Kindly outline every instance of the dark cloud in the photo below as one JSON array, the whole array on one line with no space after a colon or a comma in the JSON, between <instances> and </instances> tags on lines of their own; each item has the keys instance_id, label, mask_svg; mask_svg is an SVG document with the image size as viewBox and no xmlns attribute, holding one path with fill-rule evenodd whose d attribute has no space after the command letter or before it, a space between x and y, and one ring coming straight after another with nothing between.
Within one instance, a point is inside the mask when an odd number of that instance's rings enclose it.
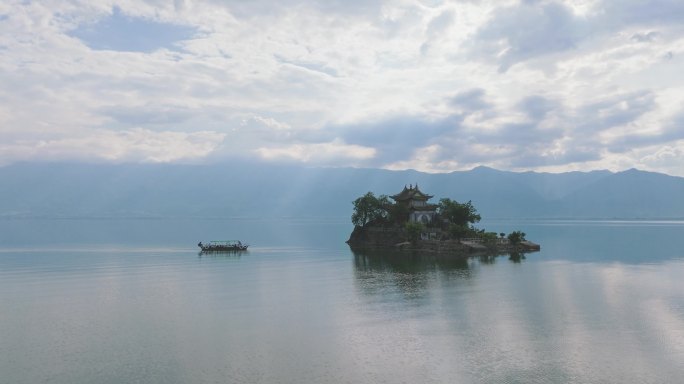
<instances>
[{"instance_id":1,"label":"dark cloud","mask_svg":"<svg viewBox=\"0 0 684 384\"><path fill-rule=\"evenodd\" d=\"M376 160L382 164L409 159L416 149L439 142L441 137L453 134L459 131L462 118L455 116L444 119L434 120L418 117L409 117L403 116L372 123L338 127L333 129L346 143L376 148L378 155Z\"/></svg>"},{"instance_id":2,"label":"dark cloud","mask_svg":"<svg viewBox=\"0 0 684 384\"><path fill-rule=\"evenodd\" d=\"M434 155L433 161L438 162L456 162L460 164L477 164L488 163L498 158L510 156L510 150L502 146L498 147L489 147L487 151L483 151L475 146L478 142L477 138L470 135L456 135L439 141L441 147L440 151Z\"/></svg>"},{"instance_id":3,"label":"dark cloud","mask_svg":"<svg viewBox=\"0 0 684 384\"><path fill-rule=\"evenodd\" d=\"M549 136L544 140L537 140L533 139L536 128L530 125L509 126L508 135L503 134L496 136L485 136L471 135L467 137L455 137L443 143L443 148L434 161L455 161L463 165L491 164L498 167L513 168L531 168L561 165L577 162L598 160L602 157L601 146L570 146L565 151L555 152L548 151L553 148L554 142Z\"/></svg>"},{"instance_id":4,"label":"dark cloud","mask_svg":"<svg viewBox=\"0 0 684 384\"><path fill-rule=\"evenodd\" d=\"M608 147L611 152L618 153L626 152L634 149L667 143L684 139L684 112L673 118L671 122L663 127L658 132L652 133L648 133L626 134L612 141Z\"/></svg>"},{"instance_id":5,"label":"dark cloud","mask_svg":"<svg viewBox=\"0 0 684 384\"><path fill-rule=\"evenodd\" d=\"M596 139L602 131L629 124L637 120L655 107L654 94L648 91L640 91L615 96L597 101L590 102L576 109L568 109L562 102L540 95L529 95L515 104L515 109L527 116L528 121L500 124L494 128L480 131L471 127L467 130L461 129L444 132L441 136L433 138L431 142L441 145L442 149L433 157L435 162L455 161L461 164L493 164L517 168L532 168L544 166L554 166L600 160L606 150L615 151L618 144L624 147L630 146L663 143L684 137L684 115L665 132L656 136L623 137L608 145ZM483 101L486 92L482 89L473 89L459 94L448 101L458 110L467 109L472 112L482 108L496 109L491 105ZM549 118L560 121L566 121L565 125L555 126L549 123ZM492 116L501 117L501 112L493 112ZM483 125L489 120L485 114ZM574 120L577 124L567 123Z\"/></svg>"},{"instance_id":6,"label":"dark cloud","mask_svg":"<svg viewBox=\"0 0 684 384\"><path fill-rule=\"evenodd\" d=\"M533 168L547 166L554 166L600 160L601 158L601 152L595 148L591 147L587 148L577 147L570 148L567 152L557 155L541 154L544 148L535 147L529 148L517 153L505 160L510 167L517 168Z\"/></svg>"},{"instance_id":7,"label":"dark cloud","mask_svg":"<svg viewBox=\"0 0 684 384\"><path fill-rule=\"evenodd\" d=\"M536 166L563 164L563 159L546 155L549 149L553 147L556 140L564 137L564 132L561 128L548 129L542 129L537 121L526 123L513 123L505 124L492 131L468 131L468 135L458 135L443 139L444 150L439 154L438 161L456 161L462 164L495 164L506 165L511 167Z\"/></svg>"},{"instance_id":8,"label":"dark cloud","mask_svg":"<svg viewBox=\"0 0 684 384\"><path fill-rule=\"evenodd\" d=\"M499 128L496 132L482 138L483 141L497 143L505 143L523 146L534 144L546 145L559 138L563 137L564 131L559 128L547 129L541 128L539 122L531 122L529 123L520 123L506 124Z\"/></svg>"},{"instance_id":9,"label":"dark cloud","mask_svg":"<svg viewBox=\"0 0 684 384\"><path fill-rule=\"evenodd\" d=\"M476 34L475 39L478 45L479 54L490 60L497 60L499 64L499 71L504 72L514 64L541 55L573 49L585 34L584 22L576 17L568 7L555 2L540 4L536 2L524 2L516 6L500 8L493 13L491 19ZM501 41L507 42L505 48L500 45Z\"/></svg>"},{"instance_id":10,"label":"dark cloud","mask_svg":"<svg viewBox=\"0 0 684 384\"><path fill-rule=\"evenodd\" d=\"M649 91L639 91L633 93L617 95L600 101L588 104L580 108L577 113L577 131L586 133L597 132L609 128L621 126L631 123L655 108L655 95Z\"/></svg>"},{"instance_id":11,"label":"dark cloud","mask_svg":"<svg viewBox=\"0 0 684 384\"><path fill-rule=\"evenodd\" d=\"M378 122L339 127L323 131L331 134L325 140L329 141L339 136L346 143L376 148L378 154L367 166L380 166L412 159L421 148L432 145L438 146L438 151L432 150L426 154L432 164L453 163L464 165L488 164L508 168L533 168L547 166L555 166L601 160L606 151L621 152L634 148L684 139L684 114L679 116L658 134L646 135L626 135L608 143L598 139L600 132L631 124L655 108L655 95L647 90L616 95L596 101L592 100L577 108L570 108L561 101L538 94L526 96L514 105L510 115L525 115L525 120L509 123L497 123L505 114L486 100L485 89L476 88L461 92L447 99L447 104L453 108L453 114L446 118L436 120L418 116L398 116ZM478 113L478 121L488 129L477 130L477 123L471 123L465 128L462 123L472 113ZM488 114L480 114L485 109Z\"/></svg>"},{"instance_id":12,"label":"dark cloud","mask_svg":"<svg viewBox=\"0 0 684 384\"><path fill-rule=\"evenodd\" d=\"M479 59L497 63L500 72L505 72L513 65L533 58L574 49L585 40L634 28L666 28L670 26L679 26L684 18L684 2L680 0L654 0L650 1L636 0L606 0L596 3L590 15L584 16L575 15L570 8L557 1L549 1L545 2L528 0L513 6L499 8L492 13L489 21L478 30L474 37L472 51ZM631 40L638 42L651 42L658 38L660 34L657 30L633 34Z\"/></svg>"},{"instance_id":13,"label":"dark cloud","mask_svg":"<svg viewBox=\"0 0 684 384\"><path fill-rule=\"evenodd\" d=\"M454 23L455 17L453 10L448 10L443 12L439 15L432 19L429 23L426 30L426 40L421 46L421 53L424 55L430 50L431 46L431 41L439 37Z\"/></svg>"},{"instance_id":14,"label":"dark cloud","mask_svg":"<svg viewBox=\"0 0 684 384\"><path fill-rule=\"evenodd\" d=\"M454 23L455 16L453 10L446 10L439 15L432 19L428 24L426 34L430 37L434 37L439 35L445 31L449 27Z\"/></svg>"},{"instance_id":15,"label":"dark cloud","mask_svg":"<svg viewBox=\"0 0 684 384\"><path fill-rule=\"evenodd\" d=\"M538 95L534 95L524 98L517 106L531 119L537 121L546 117L546 115L552 111L560 109L560 103Z\"/></svg>"},{"instance_id":16,"label":"dark cloud","mask_svg":"<svg viewBox=\"0 0 684 384\"><path fill-rule=\"evenodd\" d=\"M462 125L462 121L471 114L487 111L485 115L479 114L483 125L501 116L496 110L495 106L486 100L486 90L479 88L462 91L447 99L447 105L453 108L453 114L447 118L435 120L418 117L397 117L380 122L349 127L340 127L341 136L346 143L374 147L378 152L378 156L375 160L379 165L408 160L415 155L416 150L429 145L439 145L440 151L429 154L434 162L457 162L461 164L475 164L501 162L510 163L512 167L521 164L554 165L573 158L596 158L599 152L583 149L559 157L549 158L543 155L559 139L563 138L566 133L564 127L552 127L542 126L546 118L555 111L564 109L560 103L540 95L528 96L516 104L515 108L524 113L529 119L524 122L500 124L492 129L478 130L476 126L470 126L466 130Z\"/></svg>"},{"instance_id":17,"label":"dark cloud","mask_svg":"<svg viewBox=\"0 0 684 384\"><path fill-rule=\"evenodd\" d=\"M596 22L604 25L608 27L612 30L617 29L621 29L628 26L656 26L661 27L665 25L680 25L684 19L684 2L680 0L622 0L618 1L610 0L605 0L597 5L597 13Z\"/></svg>"},{"instance_id":18,"label":"dark cloud","mask_svg":"<svg viewBox=\"0 0 684 384\"><path fill-rule=\"evenodd\" d=\"M475 88L461 92L452 97L448 100L448 104L452 107L455 107L457 111L471 112L489 109L493 106L485 100L486 91L481 88Z\"/></svg>"},{"instance_id":19,"label":"dark cloud","mask_svg":"<svg viewBox=\"0 0 684 384\"><path fill-rule=\"evenodd\" d=\"M146 106L135 107L113 106L99 109L99 111L102 115L107 116L120 123L127 125L137 126L160 125L172 125L179 124L191 118L193 114L191 110L178 106L162 106L144 105Z\"/></svg>"},{"instance_id":20,"label":"dark cloud","mask_svg":"<svg viewBox=\"0 0 684 384\"><path fill-rule=\"evenodd\" d=\"M655 40L660 34L659 33L654 31L649 31L651 32L643 33L635 33L630 39L636 42L651 42Z\"/></svg>"}]
</instances>

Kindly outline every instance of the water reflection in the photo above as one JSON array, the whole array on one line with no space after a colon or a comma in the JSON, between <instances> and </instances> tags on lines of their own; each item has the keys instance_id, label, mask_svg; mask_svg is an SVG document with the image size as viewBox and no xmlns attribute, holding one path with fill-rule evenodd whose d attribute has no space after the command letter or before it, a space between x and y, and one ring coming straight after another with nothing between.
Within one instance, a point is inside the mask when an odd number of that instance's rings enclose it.
<instances>
[{"instance_id":1,"label":"water reflection","mask_svg":"<svg viewBox=\"0 0 684 384\"><path fill-rule=\"evenodd\" d=\"M513 263L519 263L526 259L525 252L515 252L504 254L483 254L467 257L445 254L441 254L372 249L351 249L354 256L354 264L357 271L372 272L387 272L416 274L438 272L446 272L466 278L471 277L474 268L479 264L486 265L494 264L499 258L506 257Z\"/></svg>"},{"instance_id":2,"label":"water reflection","mask_svg":"<svg viewBox=\"0 0 684 384\"><path fill-rule=\"evenodd\" d=\"M655 263L684 258L684 222L680 221L591 221L531 220L522 223L518 222L492 221L482 225L499 228L503 231L511 231L523 227L529 238L542 245L542 253L545 259L567 260L579 262L616 262L632 264Z\"/></svg>"},{"instance_id":3,"label":"water reflection","mask_svg":"<svg viewBox=\"0 0 684 384\"><path fill-rule=\"evenodd\" d=\"M197 253L199 259L205 258L208 259L240 259L242 255L248 253L248 251L223 251L209 252L201 251Z\"/></svg>"},{"instance_id":4,"label":"water reflection","mask_svg":"<svg viewBox=\"0 0 684 384\"><path fill-rule=\"evenodd\" d=\"M509 254L509 260L514 263L520 263L521 261L526 259L526 257L524 253L518 252L513 252Z\"/></svg>"},{"instance_id":5,"label":"water reflection","mask_svg":"<svg viewBox=\"0 0 684 384\"><path fill-rule=\"evenodd\" d=\"M363 271L373 271L377 272L382 271L413 274L440 271L452 271L450 270L462 271L466 276L470 270L468 258L445 255L413 253L388 250L358 250L352 249L356 269Z\"/></svg>"},{"instance_id":6,"label":"water reflection","mask_svg":"<svg viewBox=\"0 0 684 384\"><path fill-rule=\"evenodd\" d=\"M354 256L355 288L362 303L359 315L368 319L378 342L390 343L399 350L418 339L436 356L449 356L457 360L460 371L456 375L470 382L671 382L684 372L682 325L684 320L681 274L684 266L680 260L662 264L632 265L617 263L574 263L520 254L463 258L395 252L356 252Z\"/></svg>"},{"instance_id":7,"label":"water reflection","mask_svg":"<svg viewBox=\"0 0 684 384\"><path fill-rule=\"evenodd\" d=\"M249 254L195 255L194 239L214 227L208 224L178 240L161 223L147 244L138 235L132 242L106 241L72 245L66 240L51 244L49 235L17 253L7 248L19 248L22 239L0 236L0 368L5 383L144 382L148 383L221 382L339 383L362 382L478 383L615 382L664 383L681 382L684 366L684 226L634 228L590 225L536 226L531 230L544 248L540 254L463 257L395 252L352 252L332 235L325 240L316 236L323 231L317 222L291 240L289 227L283 236L289 243L265 236ZM78 232L86 224L80 222L55 234ZM101 234L123 224L102 223ZM270 231L277 232L284 225L279 221Z\"/></svg>"},{"instance_id":8,"label":"water reflection","mask_svg":"<svg viewBox=\"0 0 684 384\"><path fill-rule=\"evenodd\" d=\"M363 295L372 297L381 302L393 302L397 301L418 303L422 300L427 303L429 296L446 288L450 289L474 284L474 279L482 266L489 267L494 265L498 260L507 258L512 263L520 263L525 260L525 255L521 253L515 253L499 255L482 255L467 257L445 254L441 254L371 249L352 249L354 260L354 273L356 286Z\"/></svg>"}]
</instances>

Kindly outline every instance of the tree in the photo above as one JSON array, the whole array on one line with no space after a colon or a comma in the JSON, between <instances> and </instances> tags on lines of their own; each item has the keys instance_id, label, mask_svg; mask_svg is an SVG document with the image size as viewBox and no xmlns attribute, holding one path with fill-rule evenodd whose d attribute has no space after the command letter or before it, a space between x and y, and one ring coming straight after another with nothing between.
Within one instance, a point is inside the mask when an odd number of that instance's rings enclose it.
<instances>
[{"instance_id":1,"label":"tree","mask_svg":"<svg viewBox=\"0 0 684 384\"><path fill-rule=\"evenodd\" d=\"M416 222L406 222L405 227L407 235L408 240L413 243L415 243L420 237L420 236L424 229L424 225L422 223Z\"/></svg>"},{"instance_id":2,"label":"tree","mask_svg":"<svg viewBox=\"0 0 684 384\"><path fill-rule=\"evenodd\" d=\"M454 224L449 224L448 228L448 232L451 237L455 239L459 239L472 236L473 235L473 231L469 228L466 226Z\"/></svg>"},{"instance_id":3,"label":"tree","mask_svg":"<svg viewBox=\"0 0 684 384\"><path fill-rule=\"evenodd\" d=\"M438 212L440 216L451 224L467 228L469 223L472 224L480 221L481 217L477 212L476 208L473 206L471 201L462 204L448 198L439 199Z\"/></svg>"},{"instance_id":4,"label":"tree","mask_svg":"<svg viewBox=\"0 0 684 384\"><path fill-rule=\"evenodd\" d=\"M353 225L363 227L372 222L385 221L388 216L388 208L391 204L387 196L383 195L376 197L371 191L353 201L354 210L351 218Z\"/></svg>"},{"instance_id":5,"label":"tree","mask_svg":"<svg viewBox=\"0 0 684 384\"><path fill-rule=\"evenodd\" d=\"M521 242L526 240L525 238L526 234L524 232L518 231L513 231L507 237L511 244L516 245L520 244Z\"/></svg>"},{"instance_id":6,"label":"tree","mask_svg":"<svg viewBox=\"0 0 684 384\"><path fill-rule=\"evenodd\" d=\"M484 243L491 246L495 244L497 240L497 234L494 232L482 232L480 236Z\"/></svg>"},{"instance_id":7,"label":"tree","mask_svg":"<svg viewBox=\"0 0 684 384\"><path fill-rule=\"evenodd\" d=\"M403 204L392 204L390 203L388 207L388 215L390 222L401 225L408 221L409 213L409 209Z\"/></svg>"}]
</instances>

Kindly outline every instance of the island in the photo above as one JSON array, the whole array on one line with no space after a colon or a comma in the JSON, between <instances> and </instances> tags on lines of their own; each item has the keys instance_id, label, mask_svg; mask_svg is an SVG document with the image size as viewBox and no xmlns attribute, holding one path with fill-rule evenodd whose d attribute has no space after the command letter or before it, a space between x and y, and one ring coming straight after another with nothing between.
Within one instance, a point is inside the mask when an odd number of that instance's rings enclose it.
<instances>
[{"instance_id":1,"label":"island","mask_svg":"<svg viewBox=\"0 0 684 384\"><path fill-rule=\"evenodd\" d=\"M482 219L470 200L464 204L448 198L440 199L438 205L428 202L433 196L422 192L417 185L409 184L399 193L391 196L381 195L376 197L374 193L369 192L355 200L352 221L354 228L347 242L354 251L395 250L427 253L450 254L458 256L492 255L509 254L514 257L540 250L540 246L526 239L523 231L514 231L507 234L486 231L473 226Z\"/></svg>"}]
</instances>

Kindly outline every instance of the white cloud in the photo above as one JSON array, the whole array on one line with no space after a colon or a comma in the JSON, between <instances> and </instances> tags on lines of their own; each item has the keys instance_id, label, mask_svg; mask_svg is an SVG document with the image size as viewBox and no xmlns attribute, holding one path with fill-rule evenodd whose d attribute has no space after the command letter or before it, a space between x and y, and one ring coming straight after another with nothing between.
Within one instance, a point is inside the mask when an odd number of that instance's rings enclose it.
<instances>
[{"instance_id":1,"label":"white cloud","mask_svg":"<svg viewBox=\"0 0 684 384\"><path fill-rule=\"evenodd\" d=\"M637 1L584 0L427 2L414 0L376 1L317 1L313 0L172 2L113 0L90 2L76 0L36 2L11 1L0 3L0 136L3 163L69 156L78 159L149 161L213 160L236 154L276 160L286 158L311 164L376 166L446 171L483 164L506 169L556 170L641 167L684 175L675 158L664 155L655 160L642 152L669 154L666 148L681 148L672 122L681 109L683 79L679 73L684 61L684 7L677 0L659 0L650 8ZM134 49L132 31L119 31L107 37L106 25L127 25L171 32L142 49ZM226 137L221 145L198 148L182 142L210 133L207 143ZM144 131L148 143L159 138L169 150L159 152L154 145L141 145L131 137ZM97 155L93 149L104 135L113 141ZM117 37L117 45L105 51L96 45ZM94 28L90 36L74 33ZM31 149L46 142L42 151Z\"/></svg>"},{"instance_id":2,"label":"white cloud","mask_svg":"<svg viewBox=\"0 0 684 384\"><path fill-rule=\"evenodd\" d=\"M352 165L355 161L370 159L374 157L376 152L375 149L356 145L349 145L344 143L339 140L327 143L303 144L297 144L281 147L275 147L269 148L265 147L259 148L255 151L261 158L269 160L286 160L312 164L321 163L327 165L332 165L341 160L352 161Z\"/></svg>"},{"instance_id":3,"label":"white cloud","mask_svg":"<svg viewBox=\"0 0 684 384\"><path fill-rule=\"evenodd\" d=\"M128 131L117 132L102 130L93 130L86 136L34 141L20 140L10 144L0 144L0 164L18 160L32 160L38 158L44 160L69 160L92 161L133 162L145 162L160 163L195 160L208 156L220 146L226 134L204 131L191 133L179 132L156 132L143 129L133 129Z\"/></svg>"},{"instance_id":4,"label":"white cloud","mask_svg":"<svg viewBox=\"0 0 684 384\"><path fill-rule=\"evenodd\" d=\"M653 146L639 152L641 157L637 167L653 171L663 171L670 174L677 175L684 175L684 162L681 161L684 157L684 140L680 140L661 146Z\"/></svg>"},{"instance_id":5,"label":"white cloud","mask_svg":"<svg viewBox=\"0 0 684 384\"><path fill-rule=\"evenodd\" d=\"M437 145L432 145L420 148L417 148L409 159L403 160L388 164L384 167L387 169L396 170L413 169L418 171L431 173L436 172L442 172L447 170L459 169L463 167L456 161L447 161L441 162L436 159L443 148Z\"/></svg>"},{"instance_id":6,"label":"white cloud","mask_svg":"<svg viewBox=\"0 0 684 384\"><path fill-rule=\"evenodd\" d=\"M257 115L253 115L248 118L255 122L262 124L267 127L279 131L285 130L289 130L292 128L289 124L277 121L276 119L269 117L264 117ZM244 119L241 125L248 125L248 119Z\"/></svg>"}]
</instances>

